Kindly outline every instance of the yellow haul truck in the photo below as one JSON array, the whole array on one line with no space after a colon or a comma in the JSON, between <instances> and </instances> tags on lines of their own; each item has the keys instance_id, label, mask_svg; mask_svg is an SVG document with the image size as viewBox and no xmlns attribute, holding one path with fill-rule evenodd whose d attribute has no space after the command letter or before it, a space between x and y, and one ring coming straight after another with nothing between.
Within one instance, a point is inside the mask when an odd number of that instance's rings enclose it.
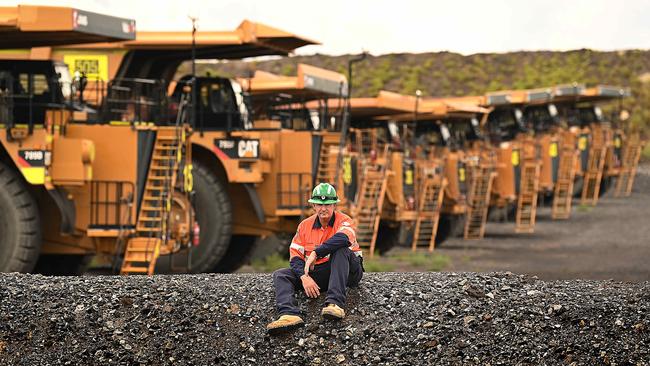
<instances>
[{"instance_id":1,"label":"yellow haul truck","mask_svg":"<svg viewBox=\"0 0 650 366\"><path fill-rule=\"evenodd\" d=\"M377 98L354 98L350 100L352 117L349 142L344 152L343 185L349 211L355 214L361 233L365 235L362 241L373 254L375 249L386 250L398 243L409 245L414 249L421 246L433 251L435 243L443 242L449 235L466 228L456 216L466 214L466 178L471 179L465 164L478 166L478 158L463 153L468 138L472 139L463 128L481 124L476 117L487 112L483 108L457 103L453 104L440 101L418 101L416 97L386 92L381 92ZM485 223L480 220L480 236Z\"/></svg>"},{"instance_id":2,"label":"yellow haul truck","mask_svg":"<svg viewBox=\"0 0 650 366\"><path fill-rule=\"evenodd\" d=\"M507 187L512 171L515 178L515 188L518 188L517 229L521 228L521 208L526 206L521 200L522 192L526 179L522 179L522 169L517 167L522 154L517 151L524 148L523 159L537 160L539 167L538 189L543 196L553 198L552 218L566 218L570 215L572 195L581 196L584 190L582 182L583 168L587 169L590 157L589 142L591 138L589 129L579 127L582 120L594 120L596 115L603 115L593 104L595 98L588 95L599 95L598 101L608 99L603 94L614 95L620 97L625 95L624 89L618 88L585 89L581 84L555 86L550 88L499 92L488 94L487 103L495 105L488 124L492 141L502 147L512 148L512 167L508 162L507 156L501 160L500 168L507 167L506 171L497 181L503 197L510 191ZM607 160L613 166L617 166L620 152L610 148L607 153ZM602 178L598 184L601 195L607 189L608 181ZM529 211L534 213L535 203L533 199L529 200ZM617 132L613 141L622 141L621 133ZM504 145L503 141L515 141ZM603 140L607 139L607 134L603 134ZM580 108L575 104L580 100ZM617 172L612 170L610 176Z\"/></svg>"},{"instance_id":3,"label":"yellow haul truck","mask_svg":"<svg viewBox=\"0 0 650 366\"><path fill-rule=\"evenodd\" d=\"M409 207L401 216L394 218L400 221L405 221L410 230L410 245L413 250L423 247L431 251L436 244L441 244L448 236L462 236L468 239L479 239L484 235L487 210L494 173L494 157L484 139L481 127L489 110L469 103L447 98L436 98L422 101L416 117L409 120L408 116L400 116L394 119L408 125L404 128L411 133L403 134L402 144L405 148L406 155L395 157L396 162L399 158L407 162L410 154L414 161L415 181L415 204L409 206L405 195L396 205ZM409 175L395 175L396 182L401 182Z\"/></svg>"},{"instance_id":4,"label":"yellow haul truck","mask_svg":"<svg viewBox=\"0 0 650 366\"><path fill-rule=\"evenodd\" d=\"M498 175L495 182L493 206L515 212L515 232L534 232L539 192L550 195L553 189L553 167L558 163L557 151L558 137L554 129L557 124L557 111L550 101L552 96L551 89L531 89L527 90L504 91L488 93L485 98L485 105L493 109L488 118L487 127L491 142L497 150L498 160Z\"/></svg>"},{"instance_id":5,"label":"yellow haul truck","mask_svg":"<svg viewBox=\"0 0 650 366\"><path fill-rule=\"evenodd\" d=\"M558 198L563 197L562 202L567 202L570 210L572 178L566 179L564 175L572 174L573 164L569 163L571 167L567 173L564 168L562 177L558 178L562 157L572 163L575 152L572 135L563 136L557 109L552 102L555 92L553 88L500 91L489 93L481 97L473 97L473 102L492 108L487 120L486 132L497 154L497 172L492 201L493 212L506 212L507 216L515 216L515 232L534 232L538 196L549 197L553 195L557 188L555 183L560 179L563 194L555 196L554 207L560 203ZM568 138L567 142L563 144L562 140Z\"/></svg>"},{"instance_id":6,"label":"yellow haul truck","mask_svg":"<svg viewBox=\"0 0 650 366\"><path fill-rule=\"evenodd\" d=\"M162 118L173 118L156 109L155 93L126 94L114 99L110 113L98 113L78 101L83 89L82 80L73 80L65 64L49 58L49 46L70 43L129 40L135 37L135 21L69 8L34 6L0 7L2 19L0 45L1 49L39 47L32 48L27 59L4 60L0 64L0 208L0 271L39 272L58 274L75 274L81 270L89 257L98 253L113 256L122 273L152 273L156 257L174 252L188 246L194 224L191 210L187 206L187 186L179 183L185 180L182 172L189 159L186 130L182 123L159 127L132 118L131 123L115 125L116 116L126 116L138 109ZM148 87L153 92L160 86L152 82Z\"/></svg>"},{"instance_id":7,"label":"yellow haul truck","mask_svg":"<svg viewBox=\"0 0 650 366\"><path fill-rule=\"evenodd\" d=\"M408 113L414 110L414 101L409 97L381 90L377 97L353 98L349 100L351 117L348 138L343 147L339 146L339 141L329 146L328 163L321 159L321 166L335 166L340 153L341 157L341 168L338 172L333 169L326 170L319 176L319 180L335 182L342 201L340 207L355 218L357 226L357 239L360 245L368 250L372 257L376 249L384 252L396 243L399 225L394 222L384 221L385 202L391 201L396 202L402 199L387 187L395 182L389 183L395 174L413 173L411 165L405 168L393 166L395 154L401 154L396 123L376 118ZM344 106L340 100L331 100L326 107L331 110L341 110ZM414 182L409 181L405 190L409 191Z\"/></svg>"},{"instance_id":8,"label":"yellow haul truck","mask_svg":"<svg viewBox=\"0 0 650 366\"><path fill-rule=\"evenodd\" d=\"M190 251L192 272L215 271L228 271L240 264L244 253L257 238L278 233L291 233L304 212L308 195L323 159L324 146L338 144L339 132L331 132L327 123L319 124L317 129L312 123L317 119L313 114L308 124L305 119L289 127L280 117L282 100L272 107L263 101L283 94L282 88L288 86L284 94L293 95L296 101L332 97L341 98L347 89L343 75L301 64L295 77L276 79L262 75L246 82L223 78L186 76L177 81L167 108L173 113L186 104L187 115L193 116L192 157L194 192L194 206L201 231L200 245ZM192 38L190 33L158 32L139 32L135 40L116 44L100 44L53 50L53 54L64 59L74 54L90 58L104 55L108 60L108 72L120 77L133 79L142 78L160 79L169 84L181 62L190 59ZM313 42L271 27L245 21L234 32L196 32L196 58L215 59L232 59L265 55L285 55L299 47ZM183 98L183 88L191 85L195 103ZM258 120L255 108L267 109Z\"/></svg>"},{"instance_id":9,"label":"yellow haul truck","mask_svg":"<svg viewBox=\"0 0 650 366\"><path fill-rule=\"evenodd\" d=\"M203 172L205 183L195 178L197 195L203 187L209 200L203 203L196 202L198 222L203 219L216 230L223 226L222 233L228 234L228 240L204 234L205 246L196 249L215 258L210 266L198 267L203 271L215 270L225 272L237 269L257 238L274 234L292 233L308 205L306 201L318 175L319 161L327 158L320 155L324 145L338 143L340 133L338 125L332 126L329 122L336 112L318 108L307 108L306 104L311 101L324 106L328 98L342 98L347 91L347 83L344 75L300 63L296 76L278 76L259 72L254 78L235 80L211 77L182 78L172 95L172 103L179 103L183 84L191 82L198 91L195 132L192 138L194 169ZM221 192L223 196L210 197ZM202 205L206 209L198 211Z\"/></svg>"},{"instance_id":10,"label":"yellow haul truck","mask_svg":"<svg viewBox=\"0 0 650 366\"><path fill-rule=\"evenodd\" d=\"M620 87L600 85L588 88L581 86L575 88L567 87L557 87L554 102L558 107L560 114L576 137L579 154L578 168L576 174L576 196L581 198L582 203L595 205L598 199L611 185L613 178L621 177L617 181L617 190L630 187L636 167L641 146L637 137L627 140L620 124L619 117L620 113L612 113L613 118L607 118L600 107L604 103L620 102L621 99L630 95L629 89Z\"/></svg>"}]
</instances>

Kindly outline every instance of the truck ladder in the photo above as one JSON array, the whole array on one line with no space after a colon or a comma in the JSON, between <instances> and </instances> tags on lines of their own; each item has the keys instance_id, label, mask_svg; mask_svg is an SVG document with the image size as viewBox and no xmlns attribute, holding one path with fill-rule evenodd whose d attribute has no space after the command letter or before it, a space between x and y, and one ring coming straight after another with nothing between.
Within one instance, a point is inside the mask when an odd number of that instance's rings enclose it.
<instances>
[{"instance_id":1,"label":"truck ladder","mask_svg":"<svg viewBox=\"0 0 650 366\"><path fill-rule=\"evenodd\" d=\"M524 161L522 168L522 175L520 181L520 187L517 205L515 232L519 233L530 233L534 232L540 174L540 164L535 161Z\"/></svg>"},{"instance_id":2,"label":"truck ladder","mask_svg":"<svg viewBox=\"0 0 650 366\"><path fill-rule=\"evenodd\" d=\"M374 150L379 154L378 147L378 141L377 136L376 129L353 129L354 134L357 147L357 151L366 157L369 155L372 150Z\"/></svg>"},{"instance_id":3,"label":"truck ladder","mask_svg":"<svg viewBox=\"0 0 650 366\"><path fill-rule=\"evenodd\" d=\"M439 220L441 208L444 196L444 188L446 185L446 180L436 177L426 177L423 182L420 191L420 196L418 202L418 209L412 246L412 250L416 251L418 247L427 247L428 251L432 252L435 246L435 241Z\"/></svg>"},{"instance_id":4,"label":"truck ladder","mask_svg":"<svg viewBox=\"0 0 650 366\"><path fill-rule=\"evenodd\" d=\"M593 146L590 150L587 170L584 174L584 184L581 199L581 204L590 204L594 206L597 204L599 196L600 186L603 174L606 154L606 148L602 144L597 146Z\"/></svg>"},{"instance_id":5,"label":"truck ladder","mask_svg":"<svg viewBox=\"0 0 650 366\"><path fill-rule=\"evenodd\" d=\"M491 189L495 175L491 168L479 167L473 169L470 188L467 201L467 208L464 235L464 239L482 239L484 235L488 209L490 198Z\"/></svg>"},{"instance_id":6,"label":"truck ladder","mask_svg":"<svg viewBox=\"0 0 650 366\"><path fill-rule=\"evenodd\" d=\"M554 219L567 219L570 217L573 194L573 186L576 172L577 156L575 148L573 144L563 144L562 150L560 152L560 160L558 170L557 182L555 183L551 217Z\"/></svg>"},{"instance_id":7,"label":"truck ladder","mask_svg":"<svg viewBox=\"0 0 650 366\"><path fill-rule=\"evenodd\" d=\"M324 182L331 182L335 185L339 182L334 182L337 166L337 154L332 152L332 148L339 146L338 136L334 136L324 135L320 148L318 167L315 185Z\"/></svg>"},{"instance_id":8,"label":"truck ladder","mask_svg":"<svg viewBox=\"0 0 650 366\"><path fill-rule=\"evenodd\" d=\"M625 196L626 197L630 196L639 162L642 149L642 146L638 138L630 138L629 142L625 146L623 153L621 170L616 183L615 197Z\"/></svg>"},{"instance_id":9,"label":"truck ladder","mask_svg":"<svg viewBox=\"0 0 650 366\"><path fill-rule=\"evenodd\" d=\"M136 226L136 235L127 242L120 274L126 275L131 274L145 274L152 275L162 246L167 241L167 224L181 151L180 135L180 129L176 127L160 127L158 130L149 169Z\"/></svg>"},{"instance_id":10,"label":"truck ladder","mask_svg":"<svg viewBox=\"0 0 650 366\"><path fill-rule=\"evenodd\" d=\"M369 258L374 257L374 252L379 224L387 183L386 169L384 167L375 165L369 165L364 169L359 192L358 204L353 211L353 217L355 218L357 230L357 241L361 248L369 248Z\"/></svg>"}]
</instances>

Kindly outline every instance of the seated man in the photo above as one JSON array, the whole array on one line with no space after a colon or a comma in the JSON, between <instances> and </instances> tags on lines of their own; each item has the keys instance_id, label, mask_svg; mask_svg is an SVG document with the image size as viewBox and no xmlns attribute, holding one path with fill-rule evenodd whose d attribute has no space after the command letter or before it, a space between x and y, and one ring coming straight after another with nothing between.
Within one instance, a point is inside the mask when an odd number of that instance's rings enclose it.
<instances>
[{"instance_id":1,"label":"seated man","mask_svg":"<svg viewBox=\"0 0 650 366\"><path fill-rule=\"evenodd\" d=\"M272 334L279 333L304 325L294 297L295 289L303 289L309 298L317 298L322 290L327 290L326 305L322 310L321 315L326 318L335 320L344 318L345 314L343 308L346 298L346 286L353 287L358 285L363 275L362 256L361 250L356 241L356 235L351 218L341 212L335 212L336 203L340 202L333 186L326 183L321 183L313 189L312 196L308 201L312 206L316 213L300 223L290 246L290 267L273 272L273 280L276 293L276 305L280 318L267 325L267 331Z\"/></svg>"}]
</instances>

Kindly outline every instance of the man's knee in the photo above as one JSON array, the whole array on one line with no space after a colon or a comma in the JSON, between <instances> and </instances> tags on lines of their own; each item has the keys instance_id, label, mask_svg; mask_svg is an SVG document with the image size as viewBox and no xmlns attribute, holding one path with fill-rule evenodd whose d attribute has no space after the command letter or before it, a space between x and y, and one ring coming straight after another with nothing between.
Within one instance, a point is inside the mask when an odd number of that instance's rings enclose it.
<instances>
[{"instance_id":1,"label":"man's knee","mask_svg":"<svg viewBox=\"0 0 650 366\"><path fill-rule=\"evenodd\" d=\"M283 279L287 279L291 280L295 276L293 272L290 268L283 268L277 270L273 272L273 281L275 282L278 280Z\"/></svg>"},{"instance_id":2,"label":"man's knee","mask_svg":"<svg viewBox=\"0 0 650 366\"><path fill-rule=\"evenodd\" d=\"M353 256L353 252L350 248L346 247L344 247L335 251L330 254L330 260L333 260L334 258L343 257L349 258L352 254Z\"/></svg>"}]
</instances>

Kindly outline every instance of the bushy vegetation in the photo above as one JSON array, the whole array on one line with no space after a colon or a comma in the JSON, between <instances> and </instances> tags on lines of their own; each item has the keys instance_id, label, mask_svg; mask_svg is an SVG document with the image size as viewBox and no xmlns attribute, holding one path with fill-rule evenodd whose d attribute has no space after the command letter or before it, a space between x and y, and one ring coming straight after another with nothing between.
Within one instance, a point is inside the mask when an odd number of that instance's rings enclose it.
<instances>
[{"instance_id":1,"label":"bushy vegetation","mask_svg":"<svg viewBox=\"0 0 650 366\"><path fill-rule=\"evenodd\" d=\"M363 261L366 272L421 271L432 271L434 272L441 271L448 267L450 263L450 258L446 256L437 253L413 252L409 250L403 250L393 250L381 256L376 256L372 259L367 258Z\"/></svg>"},{"instance_id":2,"label":"bushy vegetation","mask_svg":"<svg viewBox=\"0 0 650 366\"><path fill-rule=\"evenodd\" d=\"M367 258L368 256L364 259L364 268L366 272L391 272L396 271L400 272L409 271L441 271L448 267L450 263L449 257L437 253L413 252L409 250L393 250L381 256L376 256L372 259ZM288 258L279 254L275 253L262 259L254 260L251 264L252 268L245 271L250 272L264 272L269 273L281 268L288 268Z\"/></svg>"},{"instance_id":3,"label":"bushy vegetation","mask_svg":"<svg viewBox=\"0 0 650 366\"><path fill-rule=\"evenodd\" d=\"M275 253L261 259L253 260L251 264L255 272L264 272L268 273L273 272L278 269L288 267L288 258L277 253Z\"/></svg>"},{"instance_id":4,"label":"bushy vegetation","mask_svg":"<svg viewBox=\"0 0 650 366\"><path fill-rule=\"evenodd\" d=\"M481 94L490 91L515 88L535 88L577 82L589 85L606 84L631 87L633 95L622 103L631 113L631 126L650 132L650 51L638 50L603 52L582 49L564 52L539 51L535 52L517 52L498 54L476 54L468 56L447 52L416 54L392 54L368 57L365 61L355 65L353 77L353 96L373 96L382 89L413 95L417 89L421 90L424 96L455 96ZM251 70L262 70L285 75L293 75L299 62L347 73L347 62L351 55L332 56L318 55L303 56L256 62L232 62L213 64L199 64L199 75L206 72L226 76L247 76ZM180 70L180 74L188 73L189 65L185 64Z\"/></svg>"}]
</instances>

